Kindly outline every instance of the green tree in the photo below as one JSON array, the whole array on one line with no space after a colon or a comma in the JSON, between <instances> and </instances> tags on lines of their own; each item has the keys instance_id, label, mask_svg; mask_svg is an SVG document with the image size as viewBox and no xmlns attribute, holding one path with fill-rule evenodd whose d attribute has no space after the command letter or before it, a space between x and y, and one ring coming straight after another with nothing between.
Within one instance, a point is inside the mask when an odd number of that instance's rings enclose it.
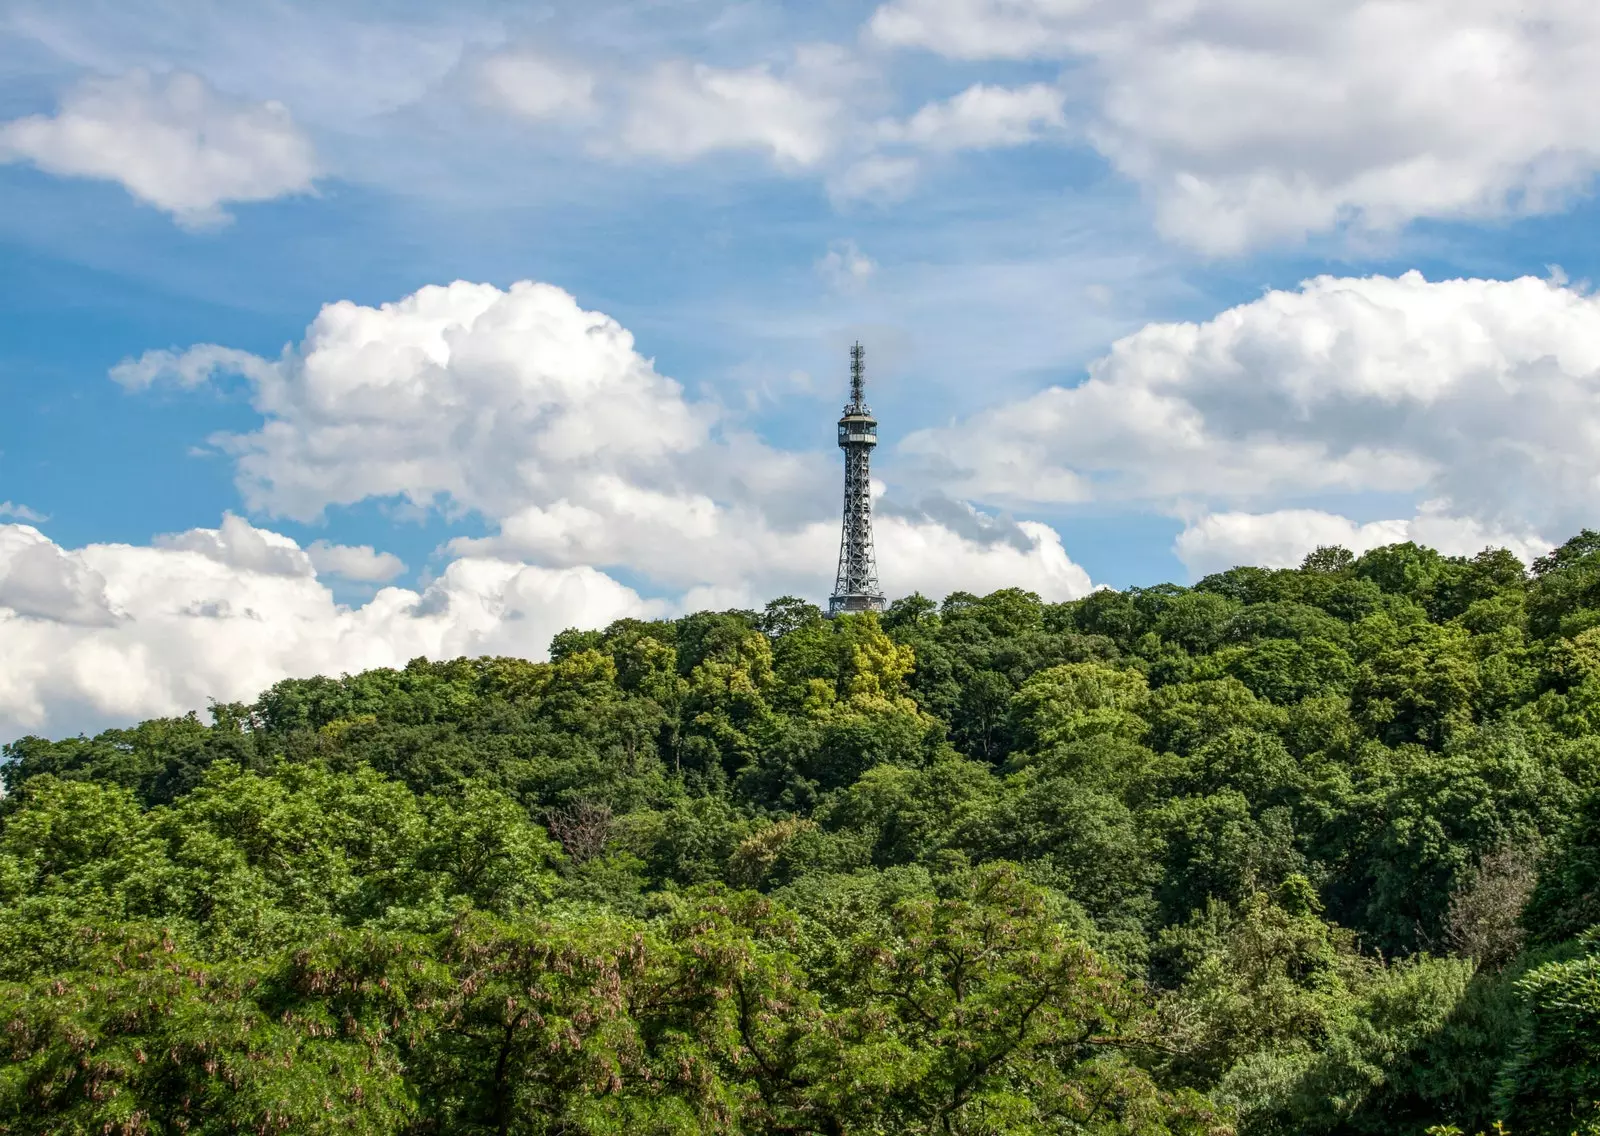
<instances>
[{"instance_id":1,"label":"green tree","mask_svg":"<svg viewBox=\"0 0 1600 1136\"><path fill-rule=\"evenodd\" d=\"M1568 960L1549 962L1533 970L1517 984L1527 1006L1524 1029L1497 1087L1497 1097L1513 1130L1536 1132L1576 1132L1587 1136L1600 1131L1600 948L1600 934L1591 933L1579 941L1586 953Z\"/></svg>"},{"instance_id":2,"label":"green tree","mask_svg":"<svg viewBox=\"0 0 1600 1136\"><path fill-rule=\"evenodd\" d=\"M19 1133L102 1132L131 1133L200 1132L396 1133L414 1116L414 1101L395 1050L367 1031L342 1029L314 1004L308 1008L293 976L251 963L207 963L186 955L158 930L90 937L87 956L77 969L0 987L7 1028L0 1037L0 1131Z\"/></svg>"}]
</instances>

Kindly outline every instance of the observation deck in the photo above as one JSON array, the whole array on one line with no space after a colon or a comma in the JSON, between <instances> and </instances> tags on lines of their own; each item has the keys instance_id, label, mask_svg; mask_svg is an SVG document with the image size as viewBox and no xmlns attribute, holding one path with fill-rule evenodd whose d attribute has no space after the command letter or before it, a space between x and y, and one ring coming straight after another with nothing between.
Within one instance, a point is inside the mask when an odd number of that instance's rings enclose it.
<instances>
[{"instance_id":1,"label":"observation deck","mask_svg":"<svg viewBox=\"0 0 1600 1136\"><path fill-rule=\"evenodd\" d=\"M866 408L847 406L838 424L838 443L841 448L847 448L853 445L872 447L877 443L877 422Z\"/></svg>"}]
</instances>

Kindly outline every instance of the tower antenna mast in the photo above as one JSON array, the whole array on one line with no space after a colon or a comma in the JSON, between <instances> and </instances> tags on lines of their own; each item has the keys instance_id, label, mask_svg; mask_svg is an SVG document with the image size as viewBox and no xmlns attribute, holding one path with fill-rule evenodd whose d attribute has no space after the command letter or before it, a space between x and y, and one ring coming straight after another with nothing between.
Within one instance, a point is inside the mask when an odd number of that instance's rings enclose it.
<instances>
[{"instance_id":1,"label":"tower antenna mast","mask_svg":"<svg viewBox=\"0 0 1600 1136\"><path fill-rule=\"evenodd\" d=\"M838 423L838 443L845 456L845 474L842 531L835 588L829 603L829 616L852 612L881 611L887 604L878 581L871 522L870 453L877 443L877 423L865 401L864 349L858 341L851 348L850 399Z\"/></svg>"}]
</instances>

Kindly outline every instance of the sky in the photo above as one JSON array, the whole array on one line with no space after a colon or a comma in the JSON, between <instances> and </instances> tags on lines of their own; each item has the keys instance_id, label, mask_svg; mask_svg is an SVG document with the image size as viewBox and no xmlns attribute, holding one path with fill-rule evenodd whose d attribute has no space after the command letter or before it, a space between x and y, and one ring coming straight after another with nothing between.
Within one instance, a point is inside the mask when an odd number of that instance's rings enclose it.
<instances>
[{"instance_id":1,"label":"sky","mask_svg":"<svg viewBox=\"0 0 1600 1136\"><path fill-rule=\"evenodd\" d=\"M1320 544L1363 549L1411 539L1457 556L1503 546L1528 559L1600 520L1600 229L1600 8L1588 0L586 0L547 4L157 0L0 0L0 740L88 731L250 698L277 679L470 654L542 655L556 630L830 592L838 547L842 460L832 441L854 340L863 342L881 442L874 459L877 560L889 596L1022 586L1054 602L1109 588L1191 581L1239 563L1291 566Z\"/></svg>"}]
</instances>

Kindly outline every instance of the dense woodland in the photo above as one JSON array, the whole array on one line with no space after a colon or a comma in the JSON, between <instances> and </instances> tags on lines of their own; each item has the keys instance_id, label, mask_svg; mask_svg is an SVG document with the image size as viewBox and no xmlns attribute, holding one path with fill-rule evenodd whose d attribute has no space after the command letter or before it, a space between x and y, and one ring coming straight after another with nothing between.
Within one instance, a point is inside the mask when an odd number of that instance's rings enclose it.
<instances>
[{"instance_id":1,"label":"dense woodland","mask_svg":"<svg viewBox=\"0 0 1600 1136\"><path fill-rule=\"evenodd\" d=\"M7 747L0 838L0 1133L1217 1134L1510 1132L1515 1136L1600 1132L1600 534L1586 532L1527 569L1504 550L1453 559L1407 543L1363 554L1322 548L1296 570L1235 569L1202 580L1049 604L1019 590L898 600L884 615L828 619L806 602L561 633L547 663L488 657L278 683L254 702L58 742L26 737Z\"/></svg>"}]
</instances>

